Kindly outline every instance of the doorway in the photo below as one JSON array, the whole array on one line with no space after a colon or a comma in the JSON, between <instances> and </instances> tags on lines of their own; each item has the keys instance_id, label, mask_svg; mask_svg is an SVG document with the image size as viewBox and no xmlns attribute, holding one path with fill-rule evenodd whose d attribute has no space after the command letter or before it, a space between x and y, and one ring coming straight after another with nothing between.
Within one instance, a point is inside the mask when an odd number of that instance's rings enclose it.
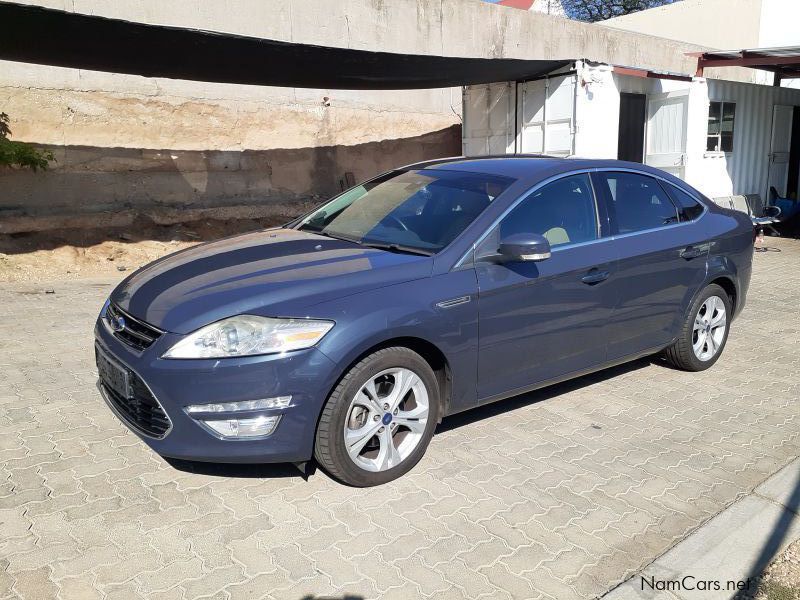
<instances>
[{"instance_id":1,"label":"doorway","mask_svg":"<svg viewBox=\"0 0 800 600\"><path fill-rule=\"evenodd\" d=\"M786 192L786 196L794 199L798 198L798 193L800 193L800 106L793 107L793 115L789 157L789 165L788 180Z\"/></svg>"},{"instance_id":2,"label":"doorway","mask_svg":"<svg viewBox=\"0 0 800 600\"><path fill-rule=\"evenodd\" d=\"M647 114L647 98L645 94L627 93L620 93L619 129L618 138L618 159L634 162L642 163L644 159L645 125Z\"/></svg>"},{"instance_id":3,"label":"doorway","mask_svg":"<svg viewBox=\"0 0 800 600\"><path fill-rule=\"evenodd\" d=\"M689 89L651 95L647 96L647 121L645 151L645 164L661 169L681 179L685 179L685 172L687 161L687 136Z\"/></svg>"}]
</instances>

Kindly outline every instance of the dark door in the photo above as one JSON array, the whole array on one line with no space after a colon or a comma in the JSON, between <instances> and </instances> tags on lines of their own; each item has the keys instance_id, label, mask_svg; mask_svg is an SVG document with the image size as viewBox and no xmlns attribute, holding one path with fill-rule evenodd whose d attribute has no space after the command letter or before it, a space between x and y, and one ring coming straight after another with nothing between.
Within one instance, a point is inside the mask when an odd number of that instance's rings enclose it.
<instances>
[{"instance_id":1,"label":"dark door","mask_svg":"<svg viewBox=\"0 0 800 600\"><path fill-rule=\"evenodd\" d=\"M644 159L644 148L646 113L646 94L621 93L620 98L619 130L618 137L618 159L635 162L642 163Z\"/></svg>"},{"instance_id":2,"label":"dark door","mask_svg":"<svg viewBox=\"0 0 800 600\"><path fill-rule=\"evenodd\" d=\"M609 279L614 277L614 254L610 239L601 237L596 205L589 176L582 174L567 176L549 184L527 197L504 218L478 247L475 254L479 291L479 330L478 397L484 400L603 363L606 355L606 326L616 301L610 292ZM535 262L499 263L484 259L495 254L502 236L522 232L540 233L550 241L552 253L550 258Z\"/></svg>"},{"instance_id":3,"label":"dark door","mask_svg":"<svg viewBox=\"0 0 800 600\"><path fill-rule=\"evenodd\" d=\"M800 107L796 106L793 110L792 129L791 134L787 188L785 191L785 196L791 198L797 198L798 191L800 191ZM784 192L779 189L779 193Z\"/></svg>"},{"instance_id":4,"label":"dark door","mask_svg":"<svg viewBox=\"0 0 800 600\"><path fill-rule=\"evenodd\" d=\"M607 201L618 259L614 286L619 292L619 300L609 326L608 359L613 360L664 346L676 335L688 302L704 279L709 246L702 228L691 222L682 222L678 210L658 180L642 174L627 172L599 172L594 177L598 191Z\"/></svg>"}]
</instances>

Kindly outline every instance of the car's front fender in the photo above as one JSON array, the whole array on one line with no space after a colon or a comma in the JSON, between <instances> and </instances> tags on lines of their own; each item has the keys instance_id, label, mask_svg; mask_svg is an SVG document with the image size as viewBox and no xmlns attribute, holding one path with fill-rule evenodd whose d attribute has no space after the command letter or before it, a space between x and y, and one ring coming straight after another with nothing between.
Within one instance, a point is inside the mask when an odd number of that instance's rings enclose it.
<instances>
[{"instance_id":1,"label":"car's front fender","mask_svg":"<svg viewBox=\"0 0 800 600\"><path fill-rule=\"evenodd\" d=\"M398 342L418 340L437 349L445 359L452 378L450 400L448 412L455 412L474 406L476 399L477 347L478 339L477 286L474 269L465 269L433 277L369 291L311 307L310 316L334 320L336 325L317 347L338 365L341 379L355 362L375 348ZM459 298L456 304L440 306L440 303Z\"/></svg>"}]
</instances>

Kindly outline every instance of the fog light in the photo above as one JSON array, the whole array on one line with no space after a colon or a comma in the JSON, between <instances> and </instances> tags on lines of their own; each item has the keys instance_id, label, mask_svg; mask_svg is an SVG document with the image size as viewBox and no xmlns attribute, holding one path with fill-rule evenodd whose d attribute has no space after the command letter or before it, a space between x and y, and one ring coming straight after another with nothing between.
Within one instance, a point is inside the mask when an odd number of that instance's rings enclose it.
<instances>
[{"instance_id":1,"label":"fog light","mask_svg":"<svg viewBox=\"0 0 800 600\"><path fill-rule=\"evenodd\" d=\"M279 409L288 407L291 401L292 396L278 397L235 402L215 403L187 406L185 410L189 413L235 412L268 409Z\"/></svg>"},{"instance_id":2,"label":"fog light","mask_svg":"<svg viewBox=\"0 0 800 600\"><path fill-rule=\"evenodd\" d=\"M215 420L201 420L200 422L224 438L234 438L239 439L260 437L264 437L270 435L276 427L280 419L280 415L276 416L260 416L252 418Z\"/></svg>"}]
</instances>

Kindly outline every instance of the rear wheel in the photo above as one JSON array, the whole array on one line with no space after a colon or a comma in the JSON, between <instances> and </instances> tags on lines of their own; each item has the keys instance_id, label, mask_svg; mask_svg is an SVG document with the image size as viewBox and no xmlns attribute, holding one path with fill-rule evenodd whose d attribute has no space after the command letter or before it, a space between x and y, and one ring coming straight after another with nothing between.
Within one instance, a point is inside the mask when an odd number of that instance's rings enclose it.
<instances>
[{"instance_id":1,"label":"rear wheel","mask_svg":"<svg viewBox=\"0 0 800 600\"><path fill-rule=\"evenodd\" d=\"M439 417L439 393L435 375L428 363L418 354L405 347L394 347L377 351L357 363L345 376L329 397L321 415L315 442L315 456L320 465L334 477L348 484L360 487L372 486L388 482L408 472L422 457L431 439Z\"/></svg>"},{"instance_id":2,"label":"rear wheel","mask_svg":"<svg viewBox=\"0 0 800 600\"><path fill-rule=\"evenodd\" d=\"M726 292L719 285L711 284L695 299L684 323L677 341L665 351L666 360L675 367L690 371L700 371L711 367L719 358L727 341L731 311L731 302Z\"/></svg>"}]
</instances>

